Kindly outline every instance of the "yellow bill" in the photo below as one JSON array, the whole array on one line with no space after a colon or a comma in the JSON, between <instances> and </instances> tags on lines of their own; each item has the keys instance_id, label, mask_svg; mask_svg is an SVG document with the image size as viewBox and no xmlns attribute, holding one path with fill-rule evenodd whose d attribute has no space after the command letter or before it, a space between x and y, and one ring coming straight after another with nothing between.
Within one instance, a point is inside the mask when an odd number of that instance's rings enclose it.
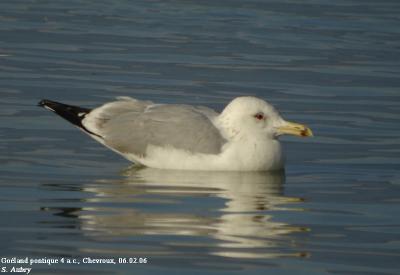
<instances>
[{"instance_id":1,"label":"yellow bill","mask_svg":"<svg viewBox=\"0 0 400 275\"><path fill-rule=\"evenodd\" d=\"M311 137L314 135L313 134L310 128L304 125L296 123L286 121L282 126L278 127L278 130L279 134L287 134L299 136L304 137Z\"/></svg>"}]
</instances>

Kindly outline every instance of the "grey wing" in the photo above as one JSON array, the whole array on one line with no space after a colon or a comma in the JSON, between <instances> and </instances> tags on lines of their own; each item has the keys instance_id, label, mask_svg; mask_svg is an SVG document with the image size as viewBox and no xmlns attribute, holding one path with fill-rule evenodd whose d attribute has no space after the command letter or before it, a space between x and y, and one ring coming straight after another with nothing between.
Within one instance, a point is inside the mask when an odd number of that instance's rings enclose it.
<instances>
[{"instance_id":1,"label":"grey wing","mask_svg":"<svg viewBox=\"0 0 400 275\"><path fill-rule=\"evenodd\" d=\"M82 123L87 129L102 136L103 136L103 130L105 129L105 125L110 121L120 116L129 112L133 115L137 116L144 112L149 106L154 105L152 101L143 101L128 97L117 97L117 101L107 103L98 108L94 109L87 115L85 117Z\"/></svg>"},{"instance_id":2,"label":"grey wing","mask_svg":"<svg viewBox=\"0 0 400 275\"><path fill-rule=\"evenodd\" d=\"M106 145L122 153L131 153L137 155L145 155L148 145L160 146L171 146L175 148L189 151L194 153L215 154L219 153L223 145L226 141L211 121L212 116L216 114L210 111L186 105L164 105L144 104L141 108L121 110L112 117L108 117L101 125L100 131Z\"/></svg>"}]
</instances>

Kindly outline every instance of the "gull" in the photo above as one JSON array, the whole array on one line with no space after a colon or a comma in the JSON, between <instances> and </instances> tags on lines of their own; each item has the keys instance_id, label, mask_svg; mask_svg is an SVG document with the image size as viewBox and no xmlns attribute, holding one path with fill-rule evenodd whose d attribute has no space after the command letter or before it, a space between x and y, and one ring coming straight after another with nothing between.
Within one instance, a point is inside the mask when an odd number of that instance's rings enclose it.
<instances>
[{"instance_id":1,"label":"gull","mask_svg":"<svg viewBox=\"0 0 400 275\"><path fill-rule=\"evenodd\" d=\"M78 127L97 141L131 161L137 165L163 169L221 171L268 171L284 169L284 156L281 144L278 139L282 134L288 134L304 137L314 136L311 129L304 125L286 121L273 106L264 100L249 96L242 96L234 99L219 113L207 107L178 104L156 104L150 101L139 100L129 97L119 97L115 100L93 109L78 107L44 99L38 105L50 110Z\"/></svg>"}]
</instances>

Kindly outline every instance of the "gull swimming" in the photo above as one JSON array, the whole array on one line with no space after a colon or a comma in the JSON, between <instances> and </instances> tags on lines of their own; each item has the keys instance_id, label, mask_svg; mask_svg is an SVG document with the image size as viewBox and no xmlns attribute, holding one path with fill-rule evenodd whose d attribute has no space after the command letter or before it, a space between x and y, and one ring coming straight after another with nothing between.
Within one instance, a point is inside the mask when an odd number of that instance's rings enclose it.
<instances>
[{"instance_id":1,"label":"gull swimming","mask_svg":"<svg viewBox=\"0 0 400 275\"><path fill-rule=\"evenodd\" d=\"M232 171L264 171L279 170L284 168L284 157L281 145L278 139L282 134L289 134L304 137L309 137L313 136L311 129L301 124L285 121L270 103L255 97L245 96L235 98L219 113L207 107L178 104L156 104L150 101L139 100L129 97L117 97L116 101L107 103L97 108L91 109L68 105L49 100L40 100L39 105L54 112L79 128L102 144L138 165L162 169Z\"/></svg>"}]
</instances>

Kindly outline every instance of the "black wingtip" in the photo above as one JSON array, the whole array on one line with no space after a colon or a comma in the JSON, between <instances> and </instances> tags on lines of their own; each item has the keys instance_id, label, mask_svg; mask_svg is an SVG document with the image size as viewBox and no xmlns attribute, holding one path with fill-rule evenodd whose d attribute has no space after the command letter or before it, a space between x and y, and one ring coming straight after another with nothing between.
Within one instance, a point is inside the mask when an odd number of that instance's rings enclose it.
<instances>
[{"instance_id":1,"label":"black wingtip","mask_svg":"<svg viewBox=\"0 0 400 275\"><path fill-rule=\"evenodd\" d=\"M41 107L45 107L47 103L48 105L49 101L50 100L44 99L40 101L39 101L37 105L37 106Z\"/></svg>"},{"instance_id":2,"label":"black wingtip","mask_svg":"<svg viewBox=\"0 0 400 275\"><path fill-rule=\"evenodd\" d=\"M83 109L83 108L72 106L61 103L46 99L44 99L40 101L39 100L38 105L39 107L43 107L51 110L57 112L56 110L61 109L67 109L76 108ZM87 110L89 109L84 109Z\"/></svg>"},{"instance_id":3,"label":"black wingtip","mask_svg":"<svg viewBox=\"0 0 400 275\"><path fill-rule=\"evenodd\" d=\"M78 126L82 125L81 124L81 120L85 117L84 116L92 110L84 108L83 108L76 106L69 105L50 100L46 99L44 99L38 102L38 106L43 107L52 111L72 123Z\"/></svg>"},{"instance_id":4,"label":"black wingtip","mask_svg":"<svg viewBox=\"0 0 400 275\"><path fill-rule=\"evenodd\" d=\"M41 107L48 109L54 112L58 113L57 110L62 109L67 107L69 106L58 102L57 102L45 99L44 99L39 102L38 101L38 106Z\"/></svg>"},{"instance_id":5,"label":"black wingtip","mask_svg":"<svg viewBox=\"0 0 400 275\"><path fill-rule=\"evenodd\" d=\"M78 127L82 129L88 133L95 136L102 137L97 134L92 132L87 129L82 125L82 121L88 113L90 113L91 109L84 108L76 106L68 105L54 101L44 99L38 102L38 106L43 107L50 110L63 118Z\"/></svg>"},{"instance_id":6,"label":"black wingtip","mask_svg":"<svg viewBox=\"0 0 400 275\"><path fill-rule=\"evenodd\" d=\"M42 100L38 102L37 106L42 107L44 106L45 102L45 100Z\"/></svg>"}]
</instances>

